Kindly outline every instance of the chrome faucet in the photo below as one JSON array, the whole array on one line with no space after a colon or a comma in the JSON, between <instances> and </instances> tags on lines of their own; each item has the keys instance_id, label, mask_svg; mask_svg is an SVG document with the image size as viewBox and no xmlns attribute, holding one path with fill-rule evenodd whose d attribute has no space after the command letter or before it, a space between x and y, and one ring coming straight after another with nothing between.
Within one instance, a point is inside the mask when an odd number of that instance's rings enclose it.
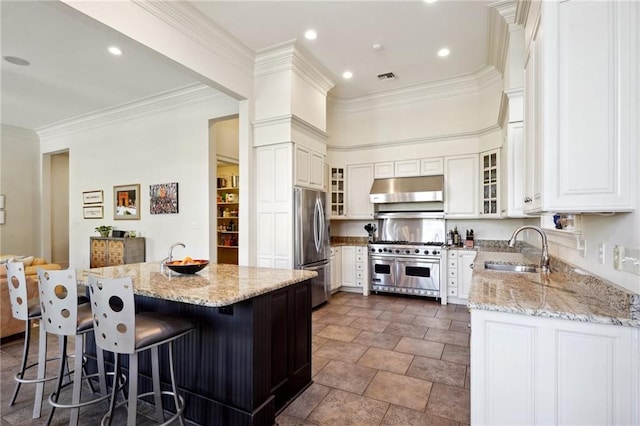
<instances>
[{"instance_id":1,"label":"chrome faucet","mask_svg":"<svg viewBox=\"0 0 640 426\"><path fill-rule=\"evenodd\" d=\"M508 243L508 247L514 247L516 242L516 238L517 234L526 229L531 229L537 231L540 235L542 239L542 251L540 263L540 266L543 272L550 272L549 259L547 237L542 228L532 225L526 225L518 228L514 231Z\"/></svg>"},{"instance_id":2,"label":"chrome faucet","mask_svg":"<svg viewBox=\"0 0 640 426\"><path fill-rule=\"evenodd\" d=\"M166 263L172 261L173 257L172 253L174 248L177 246L181 246L184 248L186 247L184 243L178 242L173 244L172 244L169 249L168 257L164 258L161 262L161 274L162 272L163 274Z\"/></svg>"}]
</instances>

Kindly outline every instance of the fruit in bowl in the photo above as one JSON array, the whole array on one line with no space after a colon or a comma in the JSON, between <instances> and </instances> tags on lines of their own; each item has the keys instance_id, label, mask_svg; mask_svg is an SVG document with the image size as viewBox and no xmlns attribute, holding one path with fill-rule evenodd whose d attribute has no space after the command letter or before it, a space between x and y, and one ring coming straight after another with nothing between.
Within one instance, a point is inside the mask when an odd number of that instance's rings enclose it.
<instances>
[{"instance_id":1,"label":"fruit in bowl","mask_svg":"<svg viewBox=\"0 0 640 426\"><path fill-rule=\"evenodd\" d=\"M193 259L188 256L181 260L177 260L169 261L165 263L168 268L176 272L184 274L194 274L199 271L206 267L209 263L209 261L204 259Z\"/></svg>"}]
</instances>

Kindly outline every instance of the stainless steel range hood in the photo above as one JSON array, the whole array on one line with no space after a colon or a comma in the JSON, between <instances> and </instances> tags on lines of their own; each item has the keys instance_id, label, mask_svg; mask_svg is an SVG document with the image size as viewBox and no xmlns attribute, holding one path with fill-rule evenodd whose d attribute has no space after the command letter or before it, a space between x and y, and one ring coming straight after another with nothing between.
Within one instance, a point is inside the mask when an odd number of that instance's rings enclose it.
<instances>
[{"instance_id":1,"label":"stainless steel range hood","mask_svg":"<svg viewBox=\"0 0 640 426\"><path fill-rule=\"evenodd\" d=\"M375 179L370 190L370 201L373 203L396 203L419 202L442 202L444 199L444 175L437 175L435 176L403 177L395 178Z\"/></svg>"}]
</instances>

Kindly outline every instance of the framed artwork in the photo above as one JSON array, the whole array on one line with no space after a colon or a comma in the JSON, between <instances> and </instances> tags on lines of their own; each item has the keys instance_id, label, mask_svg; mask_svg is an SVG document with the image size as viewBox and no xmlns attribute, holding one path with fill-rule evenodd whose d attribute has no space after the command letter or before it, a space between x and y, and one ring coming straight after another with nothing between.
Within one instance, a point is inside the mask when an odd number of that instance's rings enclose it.
<instances>
[{"instance_id":1,"label":"framed artwork","mask_svg":"<svg viewBox=\"0 0 640 426\"><path fill-rule=\"evenodd\" d=\"M114 220L140 220L140 184L133 184L129 185L114 186Z\"/></svg>"},{"instance_id":2,"label":"framed artwork","mask_svg":"<svg viewBox=\"0 0 640 426\"><path fill-rule=\"evenodd\" d=\"M86 219L102 219L104 214L103 211L103 206L84 206L83 209L83 218Z\"/></svg>"},{"instance_id":3,"label":"framed artwork","mask_svg":"<svg viewBox=\"0 0 640 426\"><path fill-rule=\"evenodd\" d=\"M150 214L178 214L178 182L170 183L150 185Z\"/></svg>"},{"instance_id":4,"label":"framed artwork","mask_svg":"<svg viewBox=\"0 0 640 426\"><path fill-rule=\"evenodd\" d=\"M83 204L100 204L104 202L103 197L103 191L101 190L95 190L93 191L89 191L83 192Z\"/></svg>"}]
</instances>

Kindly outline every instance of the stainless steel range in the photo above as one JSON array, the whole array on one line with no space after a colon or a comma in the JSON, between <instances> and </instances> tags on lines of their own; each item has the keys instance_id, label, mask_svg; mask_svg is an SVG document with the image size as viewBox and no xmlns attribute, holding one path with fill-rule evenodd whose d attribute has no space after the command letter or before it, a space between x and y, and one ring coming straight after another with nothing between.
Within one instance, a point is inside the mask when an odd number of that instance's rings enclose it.
<instances>
[{"instance_id":1,"label":"stainless steel range","mask_svg":"<svg viewBox=\"0 0 640 426\"><path fill-rule=\"evenodd\" d=\"M442 213L387 213L378 215L380 234L383 239L368 245L370 264L371 290L411 295L427 296L441 298L441 285L444 281L444 272L441 263L444 253L445 223Z\"/></svg>"}]
</instances>

